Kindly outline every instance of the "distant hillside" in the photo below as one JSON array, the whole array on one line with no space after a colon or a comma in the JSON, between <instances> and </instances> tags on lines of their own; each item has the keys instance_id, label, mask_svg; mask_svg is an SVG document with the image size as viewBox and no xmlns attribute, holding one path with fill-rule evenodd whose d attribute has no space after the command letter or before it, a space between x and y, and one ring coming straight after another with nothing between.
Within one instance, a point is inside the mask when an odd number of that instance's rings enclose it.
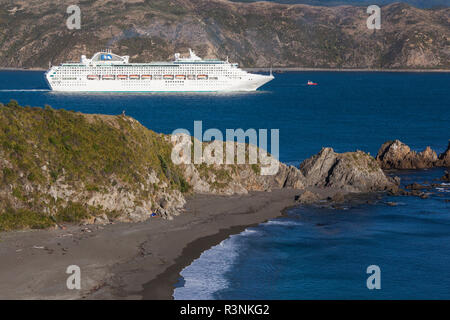
<instances>
[{"instance_id":1,"label":"distant hillside","mask_svg":"<svg viewBox=\"0 0 450 320\"><path fill-rule=\"evenodd\" d=\"M375 1L371 0L266 0L266 1L279 3L290 4L304 4L320 6L354 5L356 6L363 5L367 6L372 4L383 5L400 2L409 4L419 8L450 7L450 2L447 0L389 0L379 0ZM231 0L237 2L255 2L259 0Z\"/></svg>"},{"instance_id":2,"label":"distant hillside","mask_svg":"<svg viewBox=\"0 0 450 320\"><path fill-rule=\"evenodd\" d=\"M450 9L421 10L406 4L390 4L382 8L382 29L374 31L366 27L367 14L365 7L315 7L301 4L291 5L270 2L240 3L221 0L135 0L131 1L83 0L78 2L82 12L81 30L70 30L66 29L66 7L74 2L70 0L59 1L51 0L10 1L0 0L0 67L35 67L46 68L49 62L56 64L67 60L78 61L81 54L90 55L107 46L119 54L130 55L132 61L170 60L175 52L185 53L189 47L194 48L200 56L225 58L226 56L246 67L266 67L272 65L276 67L411 68L450 68Z\"/></svg>"}]
</instances>

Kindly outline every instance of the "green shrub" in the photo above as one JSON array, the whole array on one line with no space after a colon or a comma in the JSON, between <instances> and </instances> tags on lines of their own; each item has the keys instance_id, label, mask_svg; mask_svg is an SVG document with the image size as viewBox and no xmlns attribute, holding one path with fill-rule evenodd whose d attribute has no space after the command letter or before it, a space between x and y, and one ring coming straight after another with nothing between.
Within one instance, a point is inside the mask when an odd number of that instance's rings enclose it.
<instances>
[{"instance_id":1,"label":"green shrub","mask_svg":"<svg viewBox=\"0 0 450 320\"><path fill-rule=\"evenodd\" d=\"M9 231L13 230L30 228L33 229L41 229L48 228L54 225L54 223L51 218L43 214L27 210L19 210L7 209L6 211L0 214L0 231Z\"/></svg>"},{"instance_id":2,"label":"green shrub","mask_svg":"<svg viewBox=\"0 0 450 320\"><path fill-rule=\"evenodd\" d=\"M14 187L12 193L13 196L21 200L25 200L25 196L24 198L22 191L20 187Z\"/></svg>"},{"instance_id":3,"label":"green shrub","mask_svg":"<svg viewBox=\"0 0 450 320\"><path fill-rule=\"evenodd\" d=\"M3 179L5 183L9 184L14 182L16 178L16 174L15 173L12 169L4 167L2 171L3 171Z\"/></svg>"},{"instance_id":4,"label":"green shrub","mask_svg":"<svg viewBox=\"0 0 450 320\"><path fill-rule=\"evenodd\" d=\"M6 106L11 108L18 107L19 107L19 105L17 101L12 99L10 101Z\"/></svg>"},{"instance_id":5,"label":"green shrub","mask_svg":"<svg viewBox=\"0 0 450 320\"><path fill-rule=\"evenodd\" d=\"M79 222L90 217L90 215L88 209L84 206L78 203L69 202L69 203L66 207L59 209L57 214L56 217L56 221L59 222Z\"/></svg>"}]
</instances>

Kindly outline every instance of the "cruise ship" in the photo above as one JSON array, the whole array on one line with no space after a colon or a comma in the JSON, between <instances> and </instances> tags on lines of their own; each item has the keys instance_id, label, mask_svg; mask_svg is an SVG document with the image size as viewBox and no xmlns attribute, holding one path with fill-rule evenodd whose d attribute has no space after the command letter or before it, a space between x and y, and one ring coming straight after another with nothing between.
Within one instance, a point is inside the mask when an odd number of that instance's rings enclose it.
<instances>
[{"instance_id":1,"label":"cruise ship","mask_svg":"<svg viewBox=\"0 0 450 320\"><path fill-rule=\"evenodd\" d=\"M274 78L271 71L269 75L253 74L239 68L238 64L220 60L207 60L201 59L189 48L189 57L181 57L180 53L175 53L175 59L169 62L129 63L129 56L120 56L113 53L109 50L95 53L91 59L87 59L85 55L81 56L80 62L74 63L64 63L58 66L51 67L45 74L46 79L52 91L75 92L177 92L232 91L254 91Z\"/></svg>"}]
</instances>

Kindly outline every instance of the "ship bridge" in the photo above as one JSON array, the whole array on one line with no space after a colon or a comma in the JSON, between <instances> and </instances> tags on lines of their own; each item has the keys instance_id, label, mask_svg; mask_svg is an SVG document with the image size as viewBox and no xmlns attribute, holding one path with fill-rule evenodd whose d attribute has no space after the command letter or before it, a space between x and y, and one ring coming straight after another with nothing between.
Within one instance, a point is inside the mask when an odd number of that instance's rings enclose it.
<instances>
[{"instance_id":1,"label":"ship bridge","mask_svg":"<svg viewBox=\"0 0 450 320\"><path fill-rule=\"evenodd\" d=\"M110 63L117 64L128 64L129 62L129 56L120 56L113 53L109 50L105 50L107 51L103 51L95 53L91 59L87 59L85 55L84 54L81 58L81 62L85 64L93 64L91 63L100 64L106 64Z\"/></svg>"}]
</instances>

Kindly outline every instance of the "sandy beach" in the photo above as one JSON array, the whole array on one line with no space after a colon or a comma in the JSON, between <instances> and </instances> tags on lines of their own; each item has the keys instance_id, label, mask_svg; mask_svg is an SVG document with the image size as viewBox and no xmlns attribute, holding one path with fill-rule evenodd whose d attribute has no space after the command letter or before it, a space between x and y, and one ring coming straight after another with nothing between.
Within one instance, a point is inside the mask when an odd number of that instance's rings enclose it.
<instances>
[{"instance_id":1,"label":"sandy beach","mask_svg":"<svg viewBox=\"0 0 450 320\"><path fill-rule=\"evenodd\" d=\"M66 226L66 229L10 232L0 234L0 299L171 299L174 285L177 281L181 270L188 265L204 251L226 239L229 235L241 232L247 227L280 216L283 210L295 204L294 197L302 191L290 189L283 189L270 192L253 192L247 195L222 196L196 195L189 199L183 213L172 220L153 218L141 223L121 223L106 225ZM69 265L78 265L81 270L81 290L68 290L66 284L67 277L66 270Z\"/></svg>"}]
</instances>

